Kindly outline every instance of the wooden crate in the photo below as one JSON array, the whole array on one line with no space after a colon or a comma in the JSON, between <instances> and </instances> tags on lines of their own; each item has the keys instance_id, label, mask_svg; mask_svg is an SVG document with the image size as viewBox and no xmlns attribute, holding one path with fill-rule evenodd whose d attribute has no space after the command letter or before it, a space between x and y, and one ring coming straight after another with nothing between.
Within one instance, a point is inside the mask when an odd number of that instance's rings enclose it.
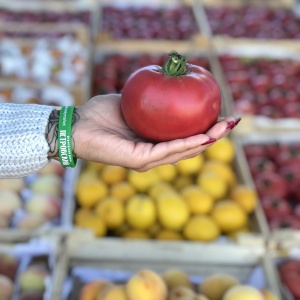
<instances>
[{"instance_id":1,"label":"wooden crate","mask_svg":"<svg viewBox=\"0 0 300 300\"><path fill-rule=\"evenodd\" d=\"M270 229L265 217L264 216L266 227L265 226L266 233L265 235L267 248L269 252L277 255L278 256L284 256L291 251L291 249L300 249L300 242L299 235L300 231L296 229L286 228ZM291 132L281 134L277 132L263 132L257 133L239 136L235 139L241 150L243 152L243 148L250 144L255 143L266 145L276 142L283 143L299 143L300 139L298 133ZM249 184L255 188L255 185L249 167L246 167L244 172L247 177L245 178ZM241 153L245 160L245 165L248 165L245 154ZM262 214L265 215L262 208L260 204L260 209Z\"/></svg>"},{"instance_id":2,"label":"wooden crate","mask_svg":"<svg viewBox=\"0 0 300 300\"><path fill-rule=\"evenodd\" d=\"M39 82L34 79L28 78L23 79L21 78L15 78L15 76L6 76L8 77L1 76L0 81L0 88L4 88L11 89L22 86L34 89L40 91L46 88L51 88L51 87L63 89L71 95L73 99L73 103L66 105L74 105L78 106L89 100L91 95L90 84L91 80L92 64L92 44L89 42L85 33L88 32L83 27L71 26L67 25L66 30L71 29L76 34L79 39L78 40L74 39L78 43L83 46L86 51L85 66L86 69L80 81L75 84L65 85L62 83L53 81L51 77L48 82ZM8 38L4 41L12 42L14 45L18 45L18 47L27 51L26 49L31 49L35 43L43 39L37 38ZM62 25L52 25L46 24L43 28L50 30L55 30L58 28L63 28ZM30 30L35 31L33 23L29 25ZM63 100L62 103L54 104L57 106L63 106ZM51 46L51 38L46 40ZM27 26L24 26L24 33L26 30ZM36 28L37 32L40 28ZM1 30L1 23L0 25L0 32ZM47 104L46 102L41 104Z\"/></svg>"},{"instance_id":3,"label":"wooden crate","mask_svg":"<svg viewBox=\"0 0 300 300\"><path fill-rule=\"evenodd\" d=\"M296 2L293 0L252 0L248 1L238 0L230 0L225 3L221 0L195 0L195 5L197 12L201 18L199 18L199 25L203 34L211 36L218 37L218 35L214 35L209 24L208 17L205 10L207 8L225 7L232 8L239 8L244 6L255 7L264 7L272 9L270 10L282 9L280 8L295 11L297 14L297 9ZM246 38L252 40L259 42L265 41L269 39L262 39L258 40L254 38ZM236 39L232 37L226 37L227 41L230 43L232 39ZM282 43L289 42L284 39L280 39Z\"/></svg>"},{"instance_id":4,"label":"wooden crate","mask_svg":"<svg viewBox=\"0 0 300 300\"><path fill-rule=\"evenodd\" d=\"M201 244L193 243L186 244L179 242L174 243L166 242L155 242L147 243L143 241L134 241L136 242L101 239L95 240L86 232L82 231L73 231L66 240L66 247L64 253L64 259L61 260L59 273L55 280L55 292L53 300L58 298L63 300L70 299L66 295L72 289L78 296L79 281L75 288L69 285L67 289L65 285L67 279L70 275L73 267L84 267L95 268L103 274L115 274L124 279L128 278L128 274L133 274L143 268L149 268L160 274L160 273L169 268L175 268L183 270L190 276L194 278L203 277L218 273L225 273L237 277L241 281L246 283L257 266L262 271L264 284L265 288L269 288L278 298L276 299L281 299L280 293L272 262L262 248L252 248L246 246L238 249L230 245L225 244L219 247L215 245L210 245L204 248ZM106 277L107 281L112 278Z\"/></svg>"},{"instance_id":5,"label":"wooden crate","mask_svg":"<svg viewBox=\"0 0 300 300\"><path fill-rule=\"evenodd\" d=\"M194 15L198 33L196 32L192 37L191 35L191 40L195 39L200 33L201 35L200 29L197 18L197 14L195 10L194 1L192 0L155 0L148 3L143 3L139 1L135 0L126 1L124 0L115 0L111 1L107 0L103 0L98 2L96 1L99 9L97 13L97 17L95 17L95 25L94 29L95 33L95 44L101 44L104 40L113 42L114 39L110 33L103 31L100 27L100 23L103 17L103 7L108 5L122 8L123 7L133 7L140 8L138 7L160 8L165 9L177 7L182 6L186 6L191 8ZM186 40L168 40L166 41L162 40L158 40L158 46L162 42L166 42L170 41L171 43L175 41L179 44L189 43L191 41L188 39ZM133 39L127 38L120 38L119 41L129 42ZM140 42L150 43L148 39L141 39ZM157 39L154 38L150 38L152 42ZM132 41L135 42L135 40Z\"/></svg>"},{"instance_id":6,"label":"wooden crate","mask_svg":"<svg viewBox=\"0 0 300 300\"><path fill-rule=\"evenodd\" d=\"M40 226L34 229L13 227L13 224L16 223L22 219L24 211L23 212L17 211L15 212L17 215L12 216L10 227L0 229L0 249L2 244L7 244L16 245L20 243L26 243L32 239L49 237L53 236L55 239L60 238L63 236L69 227L69 221L68 210L70 206L69 200L71 202L73 192L70 187L74 181L73 174L68 168L63 175L62 180L61 178L62 183L61 210L60 215L58 219L47 222L44 223ZM30 197L30 192L29 188L30 184L26 184L22 189L19 194L23 201L22 204L28 199L28 194ZM29 182L37 176L37 174L32 174L24 178L25 182ZM22 209L25 210L24 205L22 205Z\"/></svg>"},{"instance_id":7,"label":"wooden crate","mask_svg":"<svg viewBox=\"0 0 300 300\"><path fill-rule=\"evenodd\" d=\"M222 249L223 243L227 244L234 249L243 249L244 247L248 247L254 251L260 249L264 249L269 238L270 233L265 216L260 203L258 203L255 210L249 218L249 224L251 229L251 233L241 233L233 240L221 237L221 239L211 242L194 242L200 247L207 250L209 252L210 247L214 247ZM74 215L77 208L76 189L77 181L85 166L86 161L79 160L76 168L72 170L72 181L69 186L73 192L71 200L66 202L69 204L67 211L66 222L73 230L79 229L74 224ZM254 187L245 157L239 142L238 144L234 138L232 140L235 146L236 152L234 163L234 167L238 180L243 184L253 189ZM131 241L127 241L122 238L107 236L109 237L98 238L97 241L107 241L108 243L116 241L116 243L127 243L130 245ZM160 245L160 240L151 239L141 242L150 247L153 244ZM185 245L189 245L191 242L187 240L183 240L179 243L185 247ZM168 247L177 247L176 244L171 243ZM227 259L225 255L223 259Z\"/></svg>"},{"instance_id":8,"label":"wooden crate","mask_svg":"<svg viewBox=\"0 0 300 300\"><path fill-rule=\"evenodd\" d=\"M211 44L212 50L215 54L216 58L215 64L215 75L221 83L225 97L227 101L224 102L225 108L224 108L227 115L238 114L235 110L235 103L225 74L220 61L218 58L219 55L232 55L234 56L252 59L290 59L298 62L300 59L300 42L287 41L284 43L275 40L262 43L257 40L256 41L247 39L235 39L230 41L226 38L219 38L211 38ZM234 131L235 134L247 134L261 131L274 132L279 132L298 131L300 127L300 123L299 119L291 118L280 118L274 119L264 116L245 114L241 114L242 120Z\"/></svg>"},{"instance_id":9,"label":"wooden crate","mask_svg":"<svg viewBox=\"0 0 300 300\"><path fill-rule=\"evenodd\" d=\"M60 275L59 268L58 268L61 255L62 249L61 239L52 235L47 237L37 237L32 239L25 242L21 242L17 244L7 243L0 243L0 253L7 254L16 258L18 264L16 272L14 279L14 290L12 299L19 299L20 289L18 282L20 274L25 271L31 262L35 259L42 259L48 266L50 272L49 276L45 279L45 286L44 299L52 299L55 292L53 284L55 282L55 278Z\"/></svg>"}]
</instances>

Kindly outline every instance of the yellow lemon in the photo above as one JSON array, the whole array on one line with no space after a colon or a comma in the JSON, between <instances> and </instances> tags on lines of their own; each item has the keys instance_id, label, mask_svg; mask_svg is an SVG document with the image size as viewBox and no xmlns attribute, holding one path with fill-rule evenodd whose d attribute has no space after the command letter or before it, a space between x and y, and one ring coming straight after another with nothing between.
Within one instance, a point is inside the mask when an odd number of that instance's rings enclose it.
<instances>
[{"instance_id":1,"label":"yellow lemon","mask_svg":"<svg viewBox=\"0 0 300 300\"><path fill-rule=\"evenodd\" d=\"M203 166L202 171L203 172L210 171L208 172L214 173L226 181L229 186L232 187L237 183L237 178L232 166L223 162L216 160L206 160Z\"/></svg>"},{"instance_id":2,"label":"yellow lemon","mask_svg":"<svg viewBox=\"0 0 300 300\"><path fill-rule=\"evenodd\" d=\"M176 178L177 174L177 168L174 166L170 164L168 164L164 165L158 166L154 168L158 175L160 179L164 181L171 182Z\"/></svg>"},{"instance_id":3,"label":"yellow lemon","mask_svg":"<svg viewBox=\"0 0 300 300\"><path fill-rule=\"evenodd\" d=\"M194 181L193 180L192 176L182 175L181 176L177 176L173 183L174 188L178 191L179 191L186 186L193 184Z\"/></svg>"},{"instance_id":4,"label":"yellow lemon","mask_svg":"<svg viewBox=\"0 0 300 300\"><path fill-rule=\"evenodd\" d=\"M183 239L182 235L179 232L167 229L162 229L155 235L155 239L160 240L176 241L181 240Z\"/></svg>"},{"instance_id":5,"label":"yellow lemon","mask_svg":"<svg viewBox=\"0 0 300 300\"><path fill-rule=\"evenodd\" d=\"M88 172L83 172L79 177L78 182L76 187L76 191L77 201L81 206L89 208L93 207L95 204L108 194L108 187L105 182L104 182L96 177L92 174Z\"/></svg>"},{"instance_id":6,"label":"yellow lemon","mask_svg":"<svg viewBox=\"0 0 300 300\"><path fill-rule=\"evenodd\" d=\"M105 165L106 164L91 162L93 161L86 161L85 168L88 171L92 170L98 172L102 170L102 169Z\"/></svg>"},{"instance_id":7,"label":"yellow lemon","mask_svg":"<svg viewBox=\"0 0 300 300\"><path fill-rule=\"evenodd\" d=\"M128 175L128 180L133 187L139 192L144 192L148 191L150 187L159 181L160 179L158 175L155 170L156 169L151 169L145 172L139 172L130 169Z\"/></svg>"},{"instance_id":8,"label":"yellow lemon","mask_svg":"<svg viewBox=\"0 0 300 300\"><path fill-rule=\"evenodd\" d=\"M148 233L144 231L135 229L131 229L127 231L121 236L125 239L138 239L145 240L150 239L150 237Z\"/></svg>"},{"instance_id":9,"label":"yellow lemon","mask_svg":"<svg viewBox=\"0 0 300 300\"><path fill-rule=\"evenodd\" d=\"M197 185L204 191L214 198L214 200L218 200L223 199L227 196L228 190L228 186L226 182L220 177L213 173L209 172L201 172L203 173L199 174L196 180Z\"/></svg>"},{"instance_id":10,"label":"yellow lemon","mask_svg":"<svg viewBox=\"0 0 300 300\"><path fill-rule=\"evenodd\" d=\"M185 226L183 230L183 234L186 239L193 241L200 241L207 242L212 241L216 239L220 236L221 232L219 227L217 223L209 216L205 215L196 215L192 217L191 217Z\"/></svg>"},{"instance_id":11,"label":"yellow lemon","mask_svg":"<svg viewBox=\"0 0 300 300\"><path fill-rule=\"evenodd\" d=\"M122 224L118 227L112 230L112 234L115 236L121 237L122 236L129 230L130 230L130 228L129 224L125 222L125 223Z\"/></svg>"},{"instance_id":12,"label":"yellow lemon","mask_svg":"<svg viewBox=\"0 0 300 300\"><path fill-rule=\"evenodd\" d=\"M148 193L151 198L156 199L163 193L166 192L176 192L171 184L167 182L162 181L160 181L156 183L149 189Z\"/></svg>"},{"instance_id":13,"label":"yellow lemon","mask_svg":"<svg viewBox=\"0 0 300 300\"><path fill-rule=\"evenodd\" d=\"M154 237L161 229L161 225L157 222L156 222L150 226L147 230L147 233L152 237Z\"/></svg>"},{"instance_id":14,"label":"yellow lemon","mask_svg":"<svg viewBox=\"0 0 300 300\"><path fill-rule=\"evenodd\" d=\"M244 227L247 222L247 216L246 212L242 209L240 205L231 200L221 200L215 204L211 214L212 217L219 226L224 233L229 233L233 231L239 230L239 229Z\"/></svg>"},{"instance_id":15,"label":"yellow lemon","mask_svg":"<svg viewBox=\"0 0 300 300\"><path fill-rule=\"evenodd\" d=\"M199 188L199 186L195 185L189 185L182 189L181 193L187 204L192 215L193 214L206 214L210 212L211 211L214 204L214 200L213 197L206 192Z\"/></svg>"},{"instance_id":16,"label":"yellow lemon","mask_svg":"<svg viewBox=\"0 0 300 300\"><path fill-rule=\"evenodd\" d=\"M158 219L160 223L164 228L177 231L181 230L187 221L190 215L188 207L183 198L179 195L175 194L172 192L165 192L159 196L157 203L157 209Z\"/></svg>"},{"instance_id":17,"label":"yellow lemon","mask_svg":"<svg viewBox=\"0 0 300 300\"><path fill-rule=\"evenodd\" d=\"M202 167L204 162L204 158L202 154L200 154L196 156L195 157L179 161L178 160L177 166L178 172L183 175L191 175L198 174L200 171Z\"/></svg>"},{"instance_id":18,"label":"yellow lemon","mask_svg":"<svg viewBox=\"0 0 300 300\"><path fill-rule=\"evenodd\" d=\"M96 237L102 237L106 235L107 231L106 225L99 215L94 214L92 213L84 219L81 222L79 226L79 227L92 230Z\"/></svg>"},{"instance_id":19,"label":"yellow lemon","mask_svg":"<svg viewBox=\"0 0 300 300\"><path fill-rule=\"evenodd\" d=\"M122 202L117 198L113 196L107 196L100 202L96 205L95 209L95 213L97 213L105 223L107 228L110 229L118 228L123 223L125 219L125 215L124 206Z\"/></svg>"},{"instance_id":20,"label":"yellow lemon","mask_svg":"<svg viewBox=\"0 0 300 300\"><path fill-rule=\"evenodd\" d=\"M234 158L235 153L235 149L233 144L229 137L224 137L216 142L208 148L206 150L204 153L206 158L208 159L212 159L226 163L232 163Z\"/></svg>"},{"instance_id":21,"label":"yellow lemon","mask_svg":"<svg viewBox=\"0 0 300 300\"><path fill-rule=\"evenodd\" d=\"M106 165L102 168L100 175L100 177L106 184L111 185L121 181L123 181L126 179L127 173L127 169L123 167L120 166Z\"/></svg>"},{"instance_id":22,"label":"yellow lemon","mask_svg":"<svg viewBox=\"0 0 300 300\"><path fill-rule=\"evenodd\" d=\"M257 201L257 196L254 190L254 189L251 188L245 185L237 185L231 190L230 194L230 198L237 203L241 205L241 206L248 214L252 213L255 209L257 205L258 199Z\"/></svg>"},{"instance_id":23,"label":"yellow lemon","mask_svg":"<svg viewBox=\"0 0 300 300\"><path fill-rule=\"evenodd\" d=\"M128 200L126 204L125 211L126 219L129 225L135 229L139 229L141 230L149 228L155 222L156 218L156 208L153 199L147 195L143 194L136 194Z\"/></svg>"},{"instance_id":24,"label":"yellow lemon","mask_svg":"<svg viewBox=\"0 0 300 300\"><path fill-rule=\"evenodd\" d=\"M87 217L92 213L91 209L82 207L82 208L77 209L74 215L74 222L76 226L79 226L81 224L82 220L83 220Z\"/></svg>"},{"instance_id":25,"label":"yellow lemon","mask_svg":"<svg viewBox=\"0 0 300 300\"><path fill-rule=\"evenodd\" d=\"M116 197L122 201L123 202L125 202L136 193L136 191L134 187L127 181L120 181L122 182L118 182L112 185L110 191L111 195Z\"/></svg>"}]
</instances>

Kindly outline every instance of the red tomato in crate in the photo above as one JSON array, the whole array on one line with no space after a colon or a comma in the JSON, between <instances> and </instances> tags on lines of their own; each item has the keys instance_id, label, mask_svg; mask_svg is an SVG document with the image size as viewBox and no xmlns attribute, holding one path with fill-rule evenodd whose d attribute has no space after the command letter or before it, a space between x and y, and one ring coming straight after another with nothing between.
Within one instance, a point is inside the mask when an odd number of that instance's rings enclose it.
<instances>
[{"instance_id":1,"label":"red tomato in crate","mask_svg":"<svg viewBox=\"0 0 300 300\"><path fill-rule=\"evenodd\" d=\"M142 137L154 141L164 141L186 137L201 133L205 133L210 127L216 123L220 112L221 104L221 92L217 81L211 73L205 69L196 65L186 63L186 58L175 52L169 54L168 60L162 67L157 65L150 65L139 69L130 75L123 88L121 99L121 107L124 118L130 128Z\"/></svg>"}]
</instances>

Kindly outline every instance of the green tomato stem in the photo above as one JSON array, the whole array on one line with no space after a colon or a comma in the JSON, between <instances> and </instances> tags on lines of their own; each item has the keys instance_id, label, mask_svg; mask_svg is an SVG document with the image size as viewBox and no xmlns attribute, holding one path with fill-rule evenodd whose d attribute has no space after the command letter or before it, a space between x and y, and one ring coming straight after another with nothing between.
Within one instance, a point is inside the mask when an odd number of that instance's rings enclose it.
<instances>
[{"instance_id":1,"label":"green tomato stem","mask_svg":"<svg viewBox=\"0 0 300 300\"><path fill-rule=\"evenodd\" d=\"M168 76L174 77L183 75L187 74L186 66L187 60L187 59L185 56L181 55L174 51L172 51L168 56L168 60L163 64L162 69L164 74Z\"/></svg>"}]
</instances>

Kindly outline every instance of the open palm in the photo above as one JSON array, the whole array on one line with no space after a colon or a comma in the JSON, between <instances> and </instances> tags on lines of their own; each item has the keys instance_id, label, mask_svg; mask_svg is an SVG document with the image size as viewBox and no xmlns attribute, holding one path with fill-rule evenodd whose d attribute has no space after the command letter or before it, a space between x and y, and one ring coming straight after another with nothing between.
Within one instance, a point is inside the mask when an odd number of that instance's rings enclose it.
<instances>
[{"instance_id":1,"label":"open palm","mask_svg":"<svg viewBox=\"0 0 300 300\"><path fill-rule=\"evenodd\" d=\"M219 139L225 136L229 132L228 128L228 124L232 124L237 122L235 118L231 117L226 118L216 124L204 134L195 135L187 138L174 140L167 142L156 143L148 142L134 133L127 125L122 116L120 102L121 96L118 94L110 94L112 95L97 96L88 101L83 105L76 109L81 119L75 124L73 135L75 142L74 151L78 158L113 165L118 165L134 169L138 171L145 171L159 165L173 163L183 159L193 157L205 150L210 145L202 145L210 139Z\"/></svg>"}]
</instances>

